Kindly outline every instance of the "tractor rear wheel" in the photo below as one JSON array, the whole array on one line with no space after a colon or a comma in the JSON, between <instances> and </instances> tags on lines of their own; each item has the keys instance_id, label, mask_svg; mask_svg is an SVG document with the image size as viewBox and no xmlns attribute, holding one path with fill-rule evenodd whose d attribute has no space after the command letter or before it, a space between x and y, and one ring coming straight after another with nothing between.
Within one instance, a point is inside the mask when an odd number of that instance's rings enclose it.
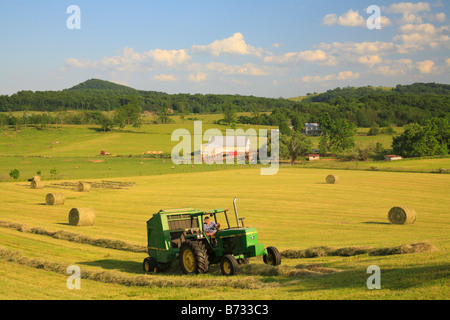
<instances>
[{"instance_id":1,"label":"tractor rear wheel","mask_svg":"<svg viewBox=\"0 0 450 320\"><path fill-rule=\"evenodd\" d=\"M238 273L239 269L239 264L235 257L232 255L227 255L223 256L220 261L220 266L222 274L222 275L227 276L235 275Z\"/></svg>"},{"instance_id":2,"label":"tractor rear wheel","mask_svg":"<svg viewBox=\"0 0 450 320\"><path fill-rule=\"evenodd\" d=\"M267 255L264 255L263 257L264 263L274 266L277 266L281 264L281 255L276 247L267 247Z\"/></svg>"},{"instance_id":3,"label":"tractor rear wheel","mask_svg":"<svg viewBox=\"0 0 450 320\"><path fill-rule=\"evenodd\" d=\"M189 241L183 243L180 248L180 262L182 271L186 274L190 274L207 273L210 267L208 255L206 247L204 243L200 241Z\"/></svg>"},{"instance_id":4,"label":"tractor rear wheel","mask_svg":"<svg viewBox=\"0 0 450 320\"><path fill-rule=\"evenodd\" d=\"M144 259L143 266L144 272L152 272L156 273L160 272L160 269L155 258L151 257L148 257Z\"/></svg>"}]
</instances>

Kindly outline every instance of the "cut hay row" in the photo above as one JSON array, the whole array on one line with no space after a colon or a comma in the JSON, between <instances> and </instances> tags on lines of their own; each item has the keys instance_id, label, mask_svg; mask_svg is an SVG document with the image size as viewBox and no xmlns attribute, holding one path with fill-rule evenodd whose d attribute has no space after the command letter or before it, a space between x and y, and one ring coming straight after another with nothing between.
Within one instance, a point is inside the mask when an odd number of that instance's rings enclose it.
<instances>
[{"instance_id":1,"label":"cut hay row","mask_svg":"<svg viewBox=\"0 0 450 320\"><path fill-rule=\"evenodd\" d=\"M262 258L252 258L249 264L245 264L239 265L238 275L255 276L280 276L288 278L309 277L319 276L339 272L343 271L337 269L324 267L319 264L314 264L308 265L300 264L293 267L284 265L274 266L262 263ZM179 275L183 275L181 268L180 261L176 258L164 272L166 274ZM222 275L219 264L211 266L209 274L218 276ZM258 259L261 263L257 263Z\"/></svg>"},{"instance_id":2,"label":"cut hay row","mask_svg":"<svg viewBox=\"0 0 450 320\"><path fill-rule=\"evenodd\" d=\"M404 245L380 248L360 247L355 247L333 248L325 246L319 247L315 247L302 250L286 250L281 253L282 257L294 259L305 258L310 258L332 256L342 256L346 257L367 254L370 256L380 256L406 254L428 252L437 250L433 245L427 242L420 242L418 243L408 244Z\"/></svg>"},{"instance_id":3,"label":"cut hay row","mask_svg":"<svg viewBox=\"0 0 450 320\"><path fill-rule=\"evenodd\" d=\"M250 263L250 264L239 266L239 274L261 276L273 276L296 277L300 277L321 276L332 273L341 272L341 270L330 268L324 267L318 264L306 265L299 264L293 267L281 265L276 267L270 265L264 264L260 264Z\"/></svg>"},{"instance_id":4,"label":"cut hay row","mask_svg":"<svg viewBox=\"0 0 450 320\"><path fill-rule=\"evenodd\" d=\"M92 189L122 189L135 186L136 184L132 182L111 181L104 180L100 182L81 182L84 183L89 184ZM68 182L61 182L59 183L51 183L50 186L54 188L69 189L77 189L79 184L80 183Z\"/></svg>"},{"instance_id":5,"label":"cut hay row","mask_svg":"<svg viewBox=\"0 0 450 320\"><path fill-rule=\"evenodd\" d=\"M141 246L127 243L123 241L119 240L103 239L98 239L66 231L49 231L42 228L30 227L29 226L17 223L5 221L0 221L0 227L14 229L21 232L42 235L51 237L56 239L85 244L87 244L99 247L118 250L134 252L141 253L147 253L147 249L145 246Z\"/></svg>"},{"instance_id":6,"label":"cut hay row","mask_svg":"<svg viewBox=\"0 0 450 320\"><path fill-rule=\"evenodd\" d=\"M270 286L252 277L247 277L244 282L240 279L221 278L223 279L203 279L199 277L180 277L153 275L130 276L114 271L94 271L81 267L81 278L108 283L131 286L177 287L199 288L220 287L229 287L239 289L260 289ZM0 248L0 259L5 261L19 264L25 266L66 275L68 265L62 263L49 261L36 258L29 258L16 251Z\"/></svg>"}]
</instances>

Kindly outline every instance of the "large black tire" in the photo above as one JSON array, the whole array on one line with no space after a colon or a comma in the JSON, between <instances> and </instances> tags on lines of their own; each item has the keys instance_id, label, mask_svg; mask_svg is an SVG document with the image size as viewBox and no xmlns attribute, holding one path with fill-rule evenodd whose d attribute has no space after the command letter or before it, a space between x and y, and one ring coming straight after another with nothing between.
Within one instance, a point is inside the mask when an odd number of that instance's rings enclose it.
<instances>
[{"instance_id":1,"label":"large black tire","mask_svg":"<svg viewBox=\"0 0 450 320\"><path fill-rule=\"evenodd\" d=\"M267 247L267 255L264 255L263 257L264 263L274 266L277 266L281 264L281 255L276 247Z\"/></svg>"},{"instance_id":2,"label":"large black tire","mask_svg":"<svg viewBox=\"0 0 450 320\"><path fill-rule=\"evenodd\" d=\"M180 259L180 263L183 273L188 274L192 274L207 273L210 267L208 255L206 247L204 243L200 241L190 241L188 242L184 242L181 246L179 255Z\"/></svg>"},{"instance_id":3,"label":"large black tire","mask_svg":"<svg viewBox=\"0 0 450 320\"><path fill-rule=\"evenodd\" d=\"M160 272L160 269L155 258L151 257L148 257L144 259L143 266L144 272L152 272L156 273Z\"/></svg>"},{"instance_id":4,"label":"large black tire","mask_svg":"<svg viewBox=\"0 0 450 320\"><path fill-rule=\"evenodd\" d=\"M232 255L226 255L221 258L220 262L220 266L222 274L222 275L227 276L235 275L238 273L239 269L239 264L235 257Z\"/></svg>"}]
</instances>

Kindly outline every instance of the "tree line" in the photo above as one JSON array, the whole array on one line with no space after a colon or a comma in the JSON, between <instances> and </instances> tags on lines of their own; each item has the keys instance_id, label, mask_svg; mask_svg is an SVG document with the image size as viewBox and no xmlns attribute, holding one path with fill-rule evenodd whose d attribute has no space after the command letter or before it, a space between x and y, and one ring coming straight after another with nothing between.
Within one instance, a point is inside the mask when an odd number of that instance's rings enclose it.
<instances>
[{"instance_id":1,"label":"tree line","mask_svg":"<svg viewBox=\"0 0 450 320\"><path fill-rule=\"evenodd\" d=\"M280 98L270 98L236 95L194 94L168 94L163 92L138 90L106 81L91 79L72 88L60 91L20 91L10 96L6 95L0 96L0 112L31 110L36 111L81 110L102 111L113 111L132 102L140 106L142 110L160 113L166 112L162 122L165 123L170 113L182 115L190 114L251 112L251 116L237 118L236 122L266 125L277 125L279 116L276 112L281 112L289 116L291 112L299 113L304 122L318 122L323 114L327 113L334 119L345 119L359 127L370 127L376 124L381 127L387 127L391 125L400 126L411 123L425 124L431 118L444 116L450 112L450 86L445 84L421 83L405 86L399 85L389 90L371 87L348 88L338 88L316 95L311 94L301 101L296 101Z\"/></svg>"},{"instance_id":2,"label":"tree line","mask_svg":"<svg viewBox=\"0 0 450 320\"><path fill-rule=\"evenodd\" d=\"M109 131L116 127L123 131L126 125L131 125L139 130L143 123L143 115L141 107L136 103L132 102L120 107L109 113L98 111L83 110L78 112L70 112L63 109L59 109L55 112L31 113L25 110L21 116L15 115L11 112L5 113L0 113L0 133L4 132L9 126L17 131L23 127L32 126L39 130L43 130L50 125L58 129L62 129L65 124L70 124L79 125L86 124L99 125L102 131Z\"/></svg>"}]
</instances>

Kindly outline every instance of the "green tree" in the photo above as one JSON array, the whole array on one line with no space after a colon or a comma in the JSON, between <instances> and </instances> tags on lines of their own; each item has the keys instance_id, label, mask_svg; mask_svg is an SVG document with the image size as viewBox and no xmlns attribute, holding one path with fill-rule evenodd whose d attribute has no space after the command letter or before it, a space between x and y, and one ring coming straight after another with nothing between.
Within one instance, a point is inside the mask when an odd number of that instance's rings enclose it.
<instances>
[{"instance_id":1,"label":"green tree","mask_svg":"<svg viewBox=\"0 0 450 320\"><path fill-rule=\"evenodd\" d=\"M283 157L289 157L291 164L294 164L298 157L304 155L310 151L312 147L312 141L304 135L297 131L293 131L291 135L286 137L282 139L280 144L284 144L285 148L280 146L280 152Z\"/></svg>"},{"instance_id":2,"label":"green tree","mask_svg":"<svg viewBox=\"0 0 450 320\"><path fill-rule=\"evenodd\" d=\"M444 126L443 128L439 128L440 120L436 119L431 120L423 127L416 123L413 123L405 126L403 134L400 135L393 138L393 142L392 146L395 153L405 157L417 157L439 155L443 155L448 154L448 140L449 128L445 128L445 121L440 124ZM445 132L447 132L447 138L445 138Z\"/></svg>"},{"instance_id":3,"label":"green tree","mask_svg":"<svg viewBox=\"0 0 450 320\"><path fill-rule=\"evenodd\" d=\"M114 119L108 114L103 114L97 120L97 124L99 124L104 132L111 131L113 128L115 124Z\"/></svg>"},{"instance_id":4,"label":"green tree","mask_svg":"<svg viewBox=\"0 0 450 320\"><path fill-rule=\"evenodd\" d=\"M281 119L283 120L279 120L279 128L280 134L287 136L290 136L292 130L291 130L287 119Z\"/></svg>"},{"instance_id":5,"label":"green tree","mask_svg":"<svg viewBox=\"0 0 450 320\"><path fill-rule=\"evenodd\" d=\"M128 113L126 109L126 106L124 106L117 108L114 112L113 116L113 120L114 124L118 126L123 132L125 127L128 123Z\"/></svg>"},{"instance_id":6,"label":"green tree","mask_svg":"<svg viewBox=\"0 0 450 320\"><path fill-rule=\"evenodd\" d=\"M22 120L21 118L11 115L9 118L9 122L14 128L16 132L21 128Z\"/></svg>"},{"instance_id":7,"label":"green tree","mask_svg":"<svg viewBox=\"0 0 450 320\"><path fill-rule=\"evenodd\" d=\"M186 108L184 103L182 101L179 105L179 109L178 109L179 111L181 123L184 124L185 117L186 113Z\"/></svg>"},{"instance_id":8,"label":"green tree","mask_svg":"<svg viewBox=\"0 0 450 320\"><path fill-rule=\"evenodd\" d=\"M2 134L4 130L4 126L6 126L8 122L8 116L7 116L4 114L0 114L0 131Z\"/></svg>"},{"instance_id":9,"label":"green tree","mask_svg":"<svg viewBox=\"0 0 450 320\"><path fill-rule=\"evenodd\" d=\"M60 171L58 169L54 168L50 170L51 177L54 178L58 175L59 175Z\"/></svg>"},{"instance_id":10,"label":"green tree","mask_svg":"<svg viewBox=\"0 0 450 320\"><path fill-rule=\"evenodd\" d=\"M16 180L19 178L20 174L19 170L18 169L15 169L11 170L9 174L10 176L11 177Z\"/></svg>"},{"instance_id":11,"label":"green tree","mask_svg":"<svg viewBox=\"0 0 450 320\"><path fill-rule=\"evenodd\" d=\"M58 121L60 125L60 127L61 131L63 128L65 118L67 115L67 109L66 111L63 107L59 107L61 108L58 108L55 118L56 128L58 125Z\"/></svg>"},{"instance_id":12,"label":"green tree","mask_svg":"<svg viewBox=\"0 0 450 320\"><path fill-rule=\"evenodd\" d=\"M232 122L235 121L236 117L235 108L232 103L228 100L224 103L223 109L223 113L224 117L223 120L229 125L231 125Z\"/></svg>"},{"instance_id":13,"label":"green tree","mask_svg":"<svg viewBox=\"0 0 450 320\"><path fill-rule=\"evenodd\" d=\"M321 124L322 135L320 139L319 148L320 152L323 153L331 152L339 154L354 147L355 146L354 137L357 129L355 125L351 123L344 119L339 119L333 120L327 112L321 117L320 126Z\"/></svg>"},{"instance_id":14,"label":"green tree","mask_svg":"<svg viewBox=\"0 0 450 320\"><path fill-rule=\"evenodd\" d=\"M450 116L445 117L447 118L433 118L427 121L425 126L429 128L431 134L433 134L436 139L444 150L443 150L445 153L445 147L447 148L447 152L450 151Z\"/></svg>"},{"instance_id":15,"label":"green tree","mask_svg":"<svg viewBox=\"0 0 450 320\"><path fill-rule=\"evenodd\" d=\"M380 132L380 128L378 124L377 123L373 123L370 128L368 132L368 135L373 136L378 135Z\"/></svg>"},{"instance_id":16,"label":"green tree","mask_svg":"<svg viewBox=\"0 0 450 320\"><path fill-rule=\"evenodd\" d=\"M296 132L302 132L304 128L304 124L301 116L299 113L295 112L292 116L291 119L291 123L293 127Z\"/></svg>"},{"instance_id":17,"label":"green tree","mask_svg":"<svg viewBox=\"0 0 450 320\"><path fill-rule=\"evenodd\" d=\"M170 105L168 101L163 101L160 106L159 109L158 113L160 121L162 124L166 124L169 114L169 107Z\"/></svg>"}]
</instances>

